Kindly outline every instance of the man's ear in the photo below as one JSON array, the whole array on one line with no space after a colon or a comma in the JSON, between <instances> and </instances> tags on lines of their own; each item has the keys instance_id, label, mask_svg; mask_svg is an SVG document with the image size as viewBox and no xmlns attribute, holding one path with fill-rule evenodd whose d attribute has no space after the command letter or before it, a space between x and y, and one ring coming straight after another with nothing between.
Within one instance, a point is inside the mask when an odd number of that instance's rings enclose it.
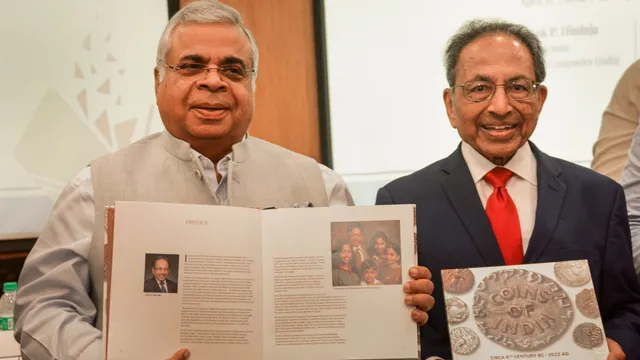
<instances>
[{"instance_id":1,"label":"man's ear","mask_svg":"<svg viewBox=\"0 0 640 360\"><path fill-rule=\"evenodd\" d=\"M443 99L446 109L447 113L450 123L453 128L457 128L457 118L455 114L454 107L454 92L452 88L446 88L443 92Z\"/></svg>"},{"instance_id":2,"label":"man's ear","mask_svg":"<svg viewBox=\"0 0 640 360\"><path fill-rule=\"evenodd\" d=\"M154 69L154 77L155 87L155 91L156 97L160 83L160 79L159 68L156 66Z\"/></svg>"},{"instance_id":3,"label":"man's ear","mask_svg":"<svg viewBox=\"0 0 640 360\"><path fill-rule=\"evenodd\" d=\"M546 86L542 85L539 86L537 98L538 104L538 113L540 113L541 112L547 97L548 90Z\"/></svg>"}]
</instances>

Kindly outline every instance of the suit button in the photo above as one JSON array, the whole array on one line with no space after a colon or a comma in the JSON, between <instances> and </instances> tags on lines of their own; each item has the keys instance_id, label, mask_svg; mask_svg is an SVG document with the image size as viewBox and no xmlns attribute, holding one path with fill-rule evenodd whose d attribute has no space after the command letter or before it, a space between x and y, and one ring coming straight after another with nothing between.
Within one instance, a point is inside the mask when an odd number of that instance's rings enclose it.
<instances>
[{"instance_id":1,"label":"suit button","mask_svg":"<svg viewBox=\"0 0 640 360\"><path fill-rule=\"evenodd\" d=\"M198 179L198 180L202 180L202 174L199 170L195 170L195 174Z\"/></svg>"}]
</instances>

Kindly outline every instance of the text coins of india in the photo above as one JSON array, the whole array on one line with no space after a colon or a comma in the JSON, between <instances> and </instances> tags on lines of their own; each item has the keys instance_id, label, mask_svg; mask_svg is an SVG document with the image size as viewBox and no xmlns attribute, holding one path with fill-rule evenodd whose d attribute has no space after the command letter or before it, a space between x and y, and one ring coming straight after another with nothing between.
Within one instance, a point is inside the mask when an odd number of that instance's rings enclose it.
<instances>
[{"instance_id":1,"label":"text coins of india","mask_svg":"<svg viewBox=\"0 0 640 360\"><path fill-rule=\"evenodd\" d=\"M533 351L541 349L555 342L567 331L574 317L574 312L571 300L562 287L553 280L536 272L522 269L504 269L489 274L478 283L474 296L473 312L475 320L481 332L489 339L507 348L525 351Z\"/></svg>"}]
</instances>

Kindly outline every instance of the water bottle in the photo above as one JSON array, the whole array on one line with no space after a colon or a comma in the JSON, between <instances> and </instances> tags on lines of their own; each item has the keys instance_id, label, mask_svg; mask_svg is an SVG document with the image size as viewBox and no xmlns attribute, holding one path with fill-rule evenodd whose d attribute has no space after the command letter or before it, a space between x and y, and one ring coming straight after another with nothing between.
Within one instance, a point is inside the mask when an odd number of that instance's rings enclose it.
<instances>
[{"instance_id":1,"label":"water bottle","mask_svg":"<svg viewBox=\"0 0 640 360\"><path fill-rule=\"evenodd\" d=\"M0 297L0 331L13 331L15 326L14 310L14 306L16 297L17 289L17 282L7 282L9 283L4 283L3 288L4 293L2 297Z\"/></svg>"}]
</instances>

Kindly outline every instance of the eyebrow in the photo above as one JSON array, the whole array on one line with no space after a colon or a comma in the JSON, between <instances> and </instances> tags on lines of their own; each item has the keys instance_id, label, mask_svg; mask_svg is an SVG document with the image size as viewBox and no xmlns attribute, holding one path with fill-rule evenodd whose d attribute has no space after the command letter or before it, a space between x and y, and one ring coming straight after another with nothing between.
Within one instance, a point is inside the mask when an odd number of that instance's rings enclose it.
<instances>
[{"instance_id":1,"label":"eyebrow","mask_svg":"<svg viewBox=\"0 0 640 360\"><path fill-rule=\"evenodd\" d=\"M479 81L494 82L491 78L490 76L484 75L477 75L470 81ZM505 81L506 83L518 80L524 79L528 79L530 78L524 75L517 75L509 78Z\"/></svg>"},{"instance_id":2,"label":"eyebrow","mask_svg":"<svg viewBox=\"0 0 640 360\"><path fill-rule=\"evenodd\" d=\"M470 81L480 81L493 82L493 81L489 76L485 75L477 75Z\"/></svg>"},{"instance_id":3,"label":"eyebrow","mask_svg":"<svg viewBox=\"0 0 640 360\"><path fill-rule=\"evenodd\" d=\"M508 81L505 82L511 82L513 81L526 79L529 80L534 80L524 75L516 75L518 76L514 76L506 80Z\"/></svg>"},{"instance_id":4,"label":"eyebrow","mask_svg":"<svg viewBox=\"0 0 640 360\"><path fill-rule=\"evenodd\" d=\"M228 57L224 57L220 63L220 65L241 65L246 68L247 66L243 60L237 57L233 56L226 56Z\"/></svg>"},{"instance_id":5,"label":"eyebrow","mask_svg":"<svg viewBox=\"0 0 640 360\"><path fill-rule=\"evenodd\" d=\"M181 62L184 61L190 61L198 63L205 63L207 62L203 56L196 54L188 54L186 55L181 57L179 61Z\"/></svg>"},{"instance_id":6,"label":"eyebrow","mask_svg":"<svg viewBox=\"0 0 640 360\"><path fill-rule=\"evenodd\" d=\"M219 65L241 65L246 68L247 66L243 60L238 57L234 56L226 56L220 61ZM181 57L179 61L182 62L186 61L190 61L196 63L201 63L205 64L208 63L208 59L200 55L196 54L188 54Z\"/></svg>"}]
</instances>

